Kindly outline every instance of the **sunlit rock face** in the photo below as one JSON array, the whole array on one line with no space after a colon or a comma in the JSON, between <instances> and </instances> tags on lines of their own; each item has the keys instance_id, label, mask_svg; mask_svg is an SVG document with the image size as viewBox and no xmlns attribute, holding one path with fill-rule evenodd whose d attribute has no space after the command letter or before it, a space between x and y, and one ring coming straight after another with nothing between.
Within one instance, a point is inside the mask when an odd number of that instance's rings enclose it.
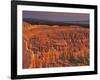
<instances>
[{"instance_id":1,"label":"sunlit rock face","mask_svg":"<svg viewBox=\"0 0 100 80\"><path fill-rule=\"evenodd\" d=\"M30 24L26 22L24 22L23 25L23 37L22 35L23 43L23 62L23 68L38 68L55 67L62 67L79 66L88 66L89 64L89 28L85 28L78 25L67 25L69 26L61 25L53 25L35 24Z\"/></svg>"}]
</instances>

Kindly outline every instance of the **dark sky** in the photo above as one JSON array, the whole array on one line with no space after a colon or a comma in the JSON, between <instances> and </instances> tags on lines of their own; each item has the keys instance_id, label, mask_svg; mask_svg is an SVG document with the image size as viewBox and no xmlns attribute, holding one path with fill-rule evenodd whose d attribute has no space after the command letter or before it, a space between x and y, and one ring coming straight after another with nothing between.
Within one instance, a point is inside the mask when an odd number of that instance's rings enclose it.
<instances>
[{"instance_id":1,"label":"dark sky","mask_svg":"<svg viewBox=\"0 0 100 80\"><path fill-rule=\"evenodd\" d=\"M89 14L85 14L87 13L83 14L85 13L69 13L65 12L67 13L59 12L45 12L41 11L43 12L37 11L23 11L23 18L31 18L44 20L55 21L88 21L89 23Z\"/></svg>"}]
</instances>

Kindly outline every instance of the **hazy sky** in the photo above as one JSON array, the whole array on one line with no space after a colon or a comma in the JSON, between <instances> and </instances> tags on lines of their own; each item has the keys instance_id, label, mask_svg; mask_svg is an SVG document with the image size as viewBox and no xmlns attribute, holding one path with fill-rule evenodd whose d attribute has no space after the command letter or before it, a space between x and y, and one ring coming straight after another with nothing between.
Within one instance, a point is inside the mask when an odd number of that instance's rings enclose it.
<instances>
[{"instance_id":1,"label":"hazy sky","mask_svg":"<svg viewBox=\"0 0 100 80\"><path fill-rule=\"evenodd\" d=\"M23 18L28 18L39 19L43 20L56 21L89 21L89 14L88 14L84 13L86 14L82 13L69 13L55 12L47 12L33 11L23 11Z\"/></svg>"}]
</instances>

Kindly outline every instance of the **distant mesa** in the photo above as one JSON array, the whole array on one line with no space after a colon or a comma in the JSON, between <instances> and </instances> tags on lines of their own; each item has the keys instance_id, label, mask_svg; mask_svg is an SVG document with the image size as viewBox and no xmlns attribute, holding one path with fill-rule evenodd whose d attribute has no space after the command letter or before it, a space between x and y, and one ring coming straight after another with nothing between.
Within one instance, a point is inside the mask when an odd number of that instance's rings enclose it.
<instances>
[{"instance_id":1,"label":"distant mesa","mask_svg":"<svg viewBox=\"0 0 100 80\"><path fill-rule=\"evenodd\" d=\"M29 23L33 25L35 24L39 24L52 25L69 25L67 26L72 25L77 25L85 28L89 28L89 21L88 20L84 21L63 21L65 22L59 21L55 21L45 20L37 19L33 18L35 19L31 18L23 18L23 22L25 22Z\"/></svg>"}]
</instances>

